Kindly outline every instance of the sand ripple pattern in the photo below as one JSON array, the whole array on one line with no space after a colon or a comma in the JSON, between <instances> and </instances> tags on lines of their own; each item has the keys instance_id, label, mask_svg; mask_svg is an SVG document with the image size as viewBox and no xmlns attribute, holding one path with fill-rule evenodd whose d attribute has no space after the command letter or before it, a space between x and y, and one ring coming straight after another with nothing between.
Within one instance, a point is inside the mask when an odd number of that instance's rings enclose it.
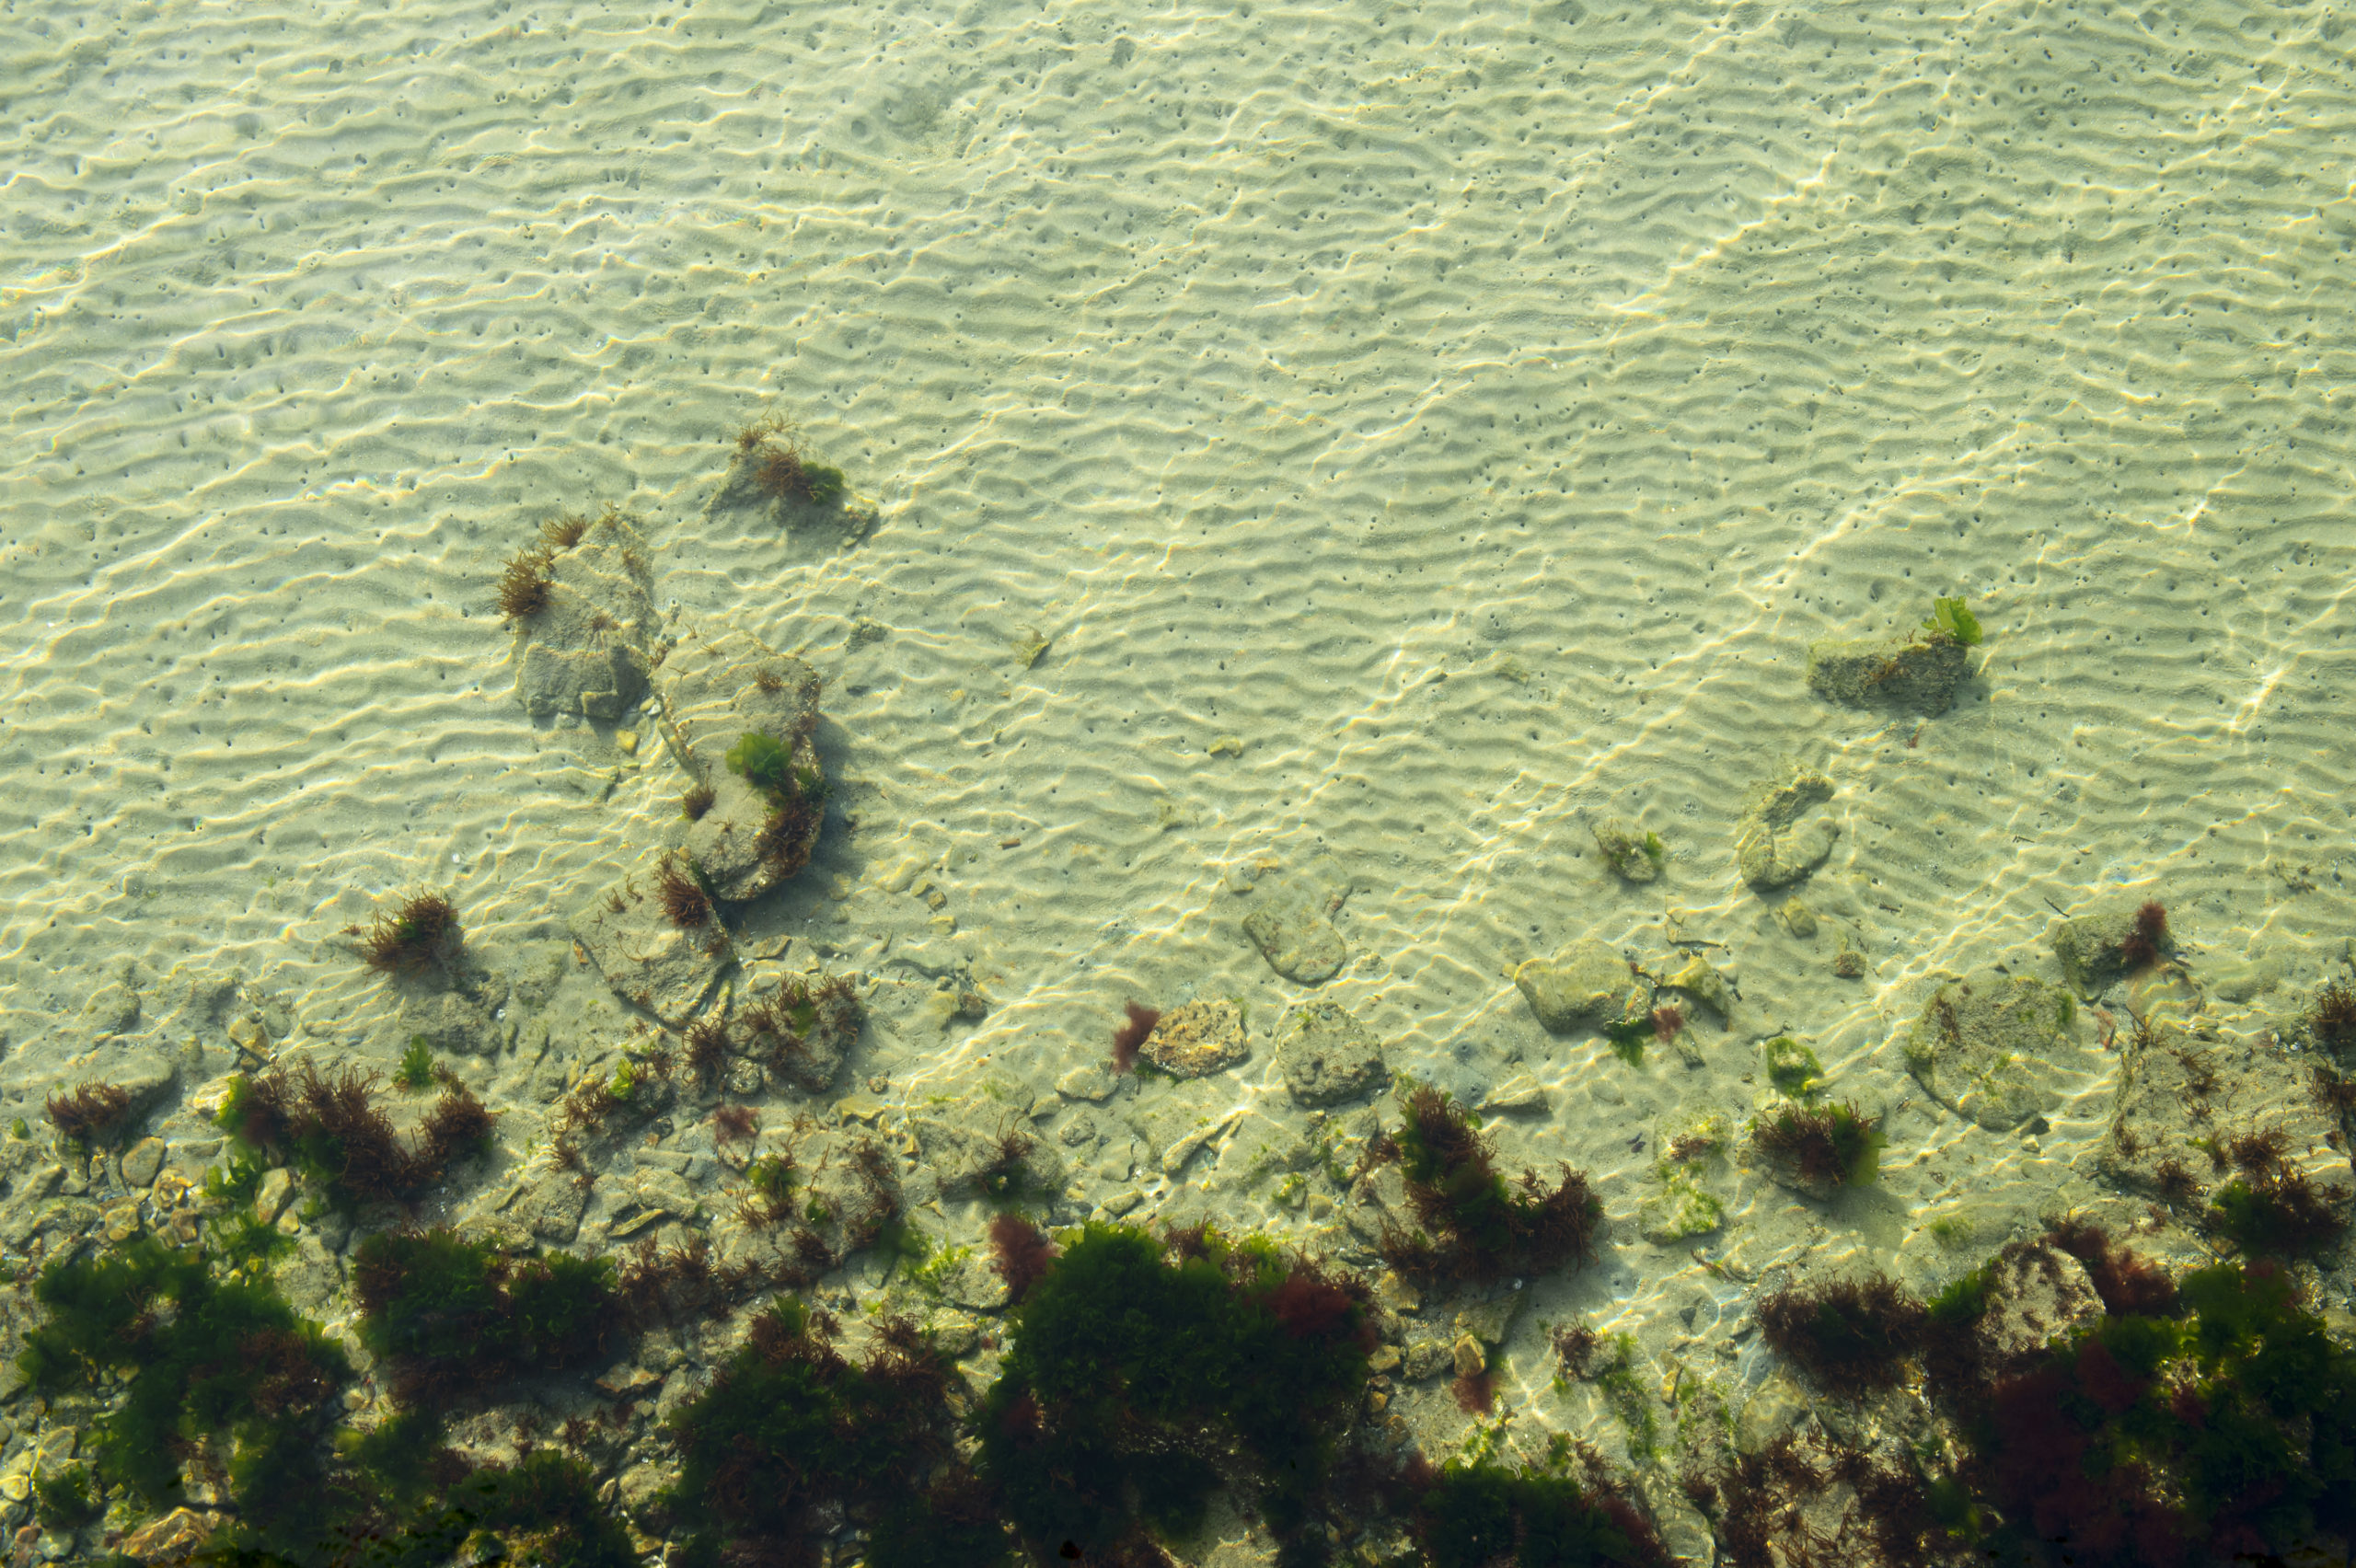
<instances>
[{"instance_id":1,"label":"sand ripple pattern","mask_svg":"<svg viewBox=\"0 0 2356 1568\"><path fill-rule=\"evenodd\" d=\"M1576 934L1643 943L1673 902L1728 945L1758 1018L1875 1047L1917 981L2013 950L2092 885L2165 886L2188 937L2226 951L2275 948L2308 974L2348 929L2351 321L2346 41L2327 12L1982 6L407 6L341 14L54 5L6 29L0 348L11 433L0 476L0 987L11 1044L36 1043L113 963L233 963L331 1017L367 991L319 941L391 886L448 885L494 957L549 944L604 866L672 814L664 767L622 777L608 736L531 726L514 703L491 582L540 517L616 502L646 517L667 605L730 617L820 664L847 810L812 876L806 916L854 957L925 914L875 874L915 855L940 870L964 955L1002 1006L961 1052L1093 1050L1123 995L1290 995L1242 945L1221 877L1240 860L1331 854L1354 880L1342 994L1421 1064L1469 1084L1548 1053L1500 972ZM1738 883L1729 842L1739 791L1789 752L1830 768L1849 828L1819 882L1845 890L1874 977L1839 991ZM1818 704L1800 679L1807 639L1909 625L1942 592L1967 593L1991 632L1986 674L1963 708L1923 730ZM774 401L882 512L856 548L707 512L733 427ZM1587 821L1640 810L1677 851L1667 882L1639 894L1602 876ZM1054 640L1034 666L1009 651L1028 627Z\"/></svg>"}]
</instances>

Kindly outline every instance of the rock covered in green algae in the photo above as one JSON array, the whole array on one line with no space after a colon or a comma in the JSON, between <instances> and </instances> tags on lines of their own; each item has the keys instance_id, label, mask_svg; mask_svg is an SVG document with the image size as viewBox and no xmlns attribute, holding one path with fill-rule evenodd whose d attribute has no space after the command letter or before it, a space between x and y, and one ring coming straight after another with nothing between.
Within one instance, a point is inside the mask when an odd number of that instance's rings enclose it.
<instances>
[{"instance_id":1,"label":"rock covered in green algae","mask_svg":"<svg viewBox=\"0 0 2356 1568\"><path fill-rule=\"evenodd\" d=\"M1937 716L1953 708L1957 693L1973 669L1970 650L1951 639L1935 637L1893 642L1884 639L1814 641L1807 648L1807 685L1825 698L1853 707L1881 707Z\"/></svg>"},{"instance_id":2,"label":"rock covered in green algae","mask_svg":"<svg viewBox=\"0 0 2356 1568\"><path fill-rule=\"evenodd\" d=\"M1992 1131L2007 1131L2061 1101L2053 1085L2058 1055L2075 1048L2077 1011L2066 991L2033 978L1986 972L1939 987L1908 1033L1901 1047L1909 1068L1929 1094L1950 1109Z\"/></svg>"},{"instance_id":3,"label":"rock covered in green algae","mask_svg":"<svg viewBox=\"0 0 2356 1568\"><path fill-rule=\"evenodd\" d=\"M652 636L657 623L643 542L620 513L607 513L573 546L552 552L545 569L549 582L547 606L518 624L515 694L526 711L537 719L573 712L598 721L618 721L642 698L653 663Z\"/></svg>"},{"instance_id":4,"label":"rock covered in green algae","mask_svg":"<svg viewBox=\"0 0 2356 1568\"><path fill-rule=\"evenodd\" d=\"M1276 1066L1295 1103L1306 1107L1331 1106L1378 1091L1386 1079L1380 1045L1370 1031L1337 1003L1319 999L1292 1009L1279 1027Z\"/></svg>"},{"instance_id":5,"label":"rock covered in green algae","mask_svg":"<svg viewBox=\"0 0 2356 1568\"><path fill-rule=\"evenodd\" d=\"M1626 960L1609 944L1589 938L1570 941L1550 958L1532 958L1516 968L1513 980L1543 1026L1554 1033L1571 1032L1584 1026L1604 1027L1643 1015L1648 1009L1649 994Z\"/></svg>"},{"instance_id":6,"label":"rock covered in green algae","mask_svg":"<svg viewBox=\"0 0 2356 1568\"><path fill-rule=\"evenodd\" d=\"M1746 797L1736 832L1737 860L1747 882L1758 891L1770 891L1800 881L1828 858L1841 828L1831 817L1816 810L1833 796L1833 788L1824 774L1791 760L1773 777L1754 786Z\"/></svg>"},{"instance_id":7,"label":"rock covered in green algae","mask_svg":"<svg viewBox=\"0 0 2356 1568\"><path fill-rule=\"evenodd\" d=\"M823 777L813 738L819 716L820 677L807 663L775 651L743 630L732 628L711 635L691 630L664 662L656 685L663 709L659 728L668 749L695 784L711 790L710 805L689 824L683 849L698 864L713 896L732 903L757 898L790 878L807 861L824 820L822 809L793 814L782 834L768 831L780 810L779 791L728 767L726 757L749 733L767 736L788 748L788 795L802 792L801 779Z\"/></svg>"},{"instance_id":8,"label":"rock covered in green algae","mask_svg":"<svg viewBox=\"0 0 2356 1568\"><path fill-rule=\"evenodd\" d=\"M1244 931L1271 967L1281 975L1302 985L1319 985L1337 974L1349 956L1345 940L1325 915L1329 899L1311 884L1288 879L1260 885L1253 908L1243 918Z\"/></svg>"},{"instance_id":9,"label":"rock covered in green algae","mask_svg":"<svg viewBox=\"0 0 2356 1568\"><path fill-rule=\"evenodd\" d=\"M1640 883L1655 881L1660 875L1666 853L1658 836L1623 819L1612 816L1594 825L1592 831L1600 850L1613 871L1625 881Z\"/></svg>"}]
</instances>

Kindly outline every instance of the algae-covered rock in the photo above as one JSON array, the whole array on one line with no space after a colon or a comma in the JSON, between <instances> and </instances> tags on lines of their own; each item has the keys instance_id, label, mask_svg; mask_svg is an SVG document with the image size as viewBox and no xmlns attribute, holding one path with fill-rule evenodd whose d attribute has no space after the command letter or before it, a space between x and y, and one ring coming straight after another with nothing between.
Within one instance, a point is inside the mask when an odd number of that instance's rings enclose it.
<instances>
[{"instance_id":1,"label":"algae-covered rock","mask_svg":"<svg viewBox=\"0 0 2356 1568\"><path fill-rule=\"evenodd\" d=\"M1664 1158L1656 1165L1655 1173L1661 1185L1639 1203L1638 1228L1646 1239L1664 1245L1717 1229L1724 1222L1724 1201L1705 1185L1697 1163Z\"/></svg>"},{"instance_id":2,"label":"algae-covered rock","mask_svg":"<svg viewBox=\"0 0 2356 1568\"><path fill-rule=\"evenodd\" d=\"M1052 1145L1029 1133L1013 1115L993 1113L988 1103L976 1101L955 1122L934 1115L911 1114L907 1125L919 1144L922 1157L916 1175L907 1185L907 1202L915 1206L945 1195L1037 1199L1061 1193L1066 1168Z\"/></svg>"},{"instance_id":3,"label":"algae-covered rock","mask_svg":"<svg viewBox=\"0 0 2356 1568\"><path fill-rule=\"evenodd\" d=\"M1279 1028L1276 1065L1294 1102L1304 1107L1330 1106L1373 1093L1384 1084L1385 1073L1380 1045L1370 1031L1337 1003L1318 999L1292 1009Z\"/></svg>"},{"instance_id":4,"label":"algae-covered rock","mask_svg":"<svg viewBox=\"0 0 2356 1568\"><path fill-rule=\"evenodd\" d=\"M643 543L623 515L610 512L570 548L554 549L546 556L547 604L517 625L515 695L535 719L574 712L594 720L617 721L642 698L652 663L652 639L656 618Z\"/></svg>"},{"instance_id":5,"label":"algae-covered rock","mask_svg":"<svg viewBox=\"0 0 2356 1568\"><path fill-rule=\"evenodd\" d=\"M2240 1140L2279 1133L2281 1144L2269 1157L2309 1186L2327 1205L2344 1216L2356 1197L2356 1176L2344 1151L2333 1147L2341 1131L2338 1114L2318 1102L2312 1090L2311 1064L2278 1047L2226 1037L2204 1018L2183 1023L2163 1010L2147 1016L2146 1026L2122 1038L2120 1070L2111 1124L2096 1153L2098 1169L2122 1187L2196 1213L2231 1182L2247 1179L2232 1159ZM2212 1148L2226 1155L2222 1163L2211 1155Z\"/></svg>"},{"instance_id":6,"label":"algae-covered rock","mask_svg":"<svg viewBox=\"0 0 2356 1568\"><path fill-rule=\"evenodd\" d=\"M1347 958L1347 943L1325 915L1328 899L1309 884L1288 880L1262 885L1252 910L1244 917L1243 929L1271 967L1282 976L1306 986L1320 984L1337 974Z\"/></svg>"},{"instance_id":7,"label":"algae-covered rock","mask_svg":"<svg viewBox=\"0 0 2356 1568\"><path fill-rule=\"evenodd\" d=\"M1686 992L1711 1008L1724 1023L1732 1020L1735 1006L1733 996L1724 977L1704 956L1697 953L1689 956L1686 963L1664 982L1668 986Z\"/></svg>"},{"instance_id":8,"label":"algae-covered rock","mask_svg":"<svg viewBox=\"0 0 2356 1568\"><path fill-rule=\"evenodd\" d=\"M1747 795L1736 833L1737 861L1746 880L1753 888L1766 892L1800 881L1829 857L1840 825L1817 809L1832 797L1832 785L1824 775L1796 761L1785 763L1779 774L1753 787Z\"/></svg>"},{"instance_id":9,"label":"algae-covered rock","mask_svg":"<svg viewBox=\"0 0 2356 1568\"><path fill-rule=\"evenodd\" d=\"M680 928L666 913L660 891L668 864L666 852L650 851L623 877L601 892L570 919L569 928L617 994L677 1029L701 1010L721 973L735 960L729 936L714 913L694 927Z\"/></svg>"},{"instance_id":10,"label":"algae-covered rock","mask_svg":"<svg viewBox=\"0 0 2356 1568\"><path fill-rule=\"evenodd\" d=\"M1233 999L1220 998L1188 1002L1162 1014L1140 1051L1154 1066L1178 1078L1196 1078L1230 1068L1249 1059L1251 1050L1241 1007Z\"/></svg>"},{"instance_id":11,"label":"algae-covered rock","mask_svg":"<svg viewBox=\"0 0 2356 1568\"><path fill-rule=\"evenodd\" d=\"M1888 708L1935 716L1948 711L1973 665L1969 650L1951 638L1930 636L1898 641L1882 639L1812 641L1807 648L1807 685L1819 695L1846 706Z\"/></svg>"},{"instance_id":12,"label":"algae-covered rock","mask_svg":"<svg viewBox=\"0 0 2356 1568\"><path fill-rule=\"evenodd\" d=\"M1568 942L1551 958L1532 958L1517 966L1512 978L1542 1025L1554 1033L1571 1032L1584 1026L1602 1027L1642 1015L1647 1009L1649 994L1626 960L1609 944L1589 938Z\"/></svg>"},{"instance_id":13,"label":"algae-covered rock","mask_svg":"<svg viewBox=\"0 0 2356 1568\"><path fill-rule=\"evenodd\" d=\"M1666 852L1657 835L1615 816L1595 824L1592 829L1597 845L1615 874L1631 882L1651 882L1660 875Z\"/></svg>"},{"instance_id":14,"label":"algae-covered rock","mask_svg":"<svg viewBox=\"0 0 2356 1568\"><path fill-rule=\"evenodd\" d=\"M1908 1066L1928 1093L1950 1109L1993 1131L2006 1131L2061 1101L2053 1082L2057 1056L2075 1045L2075 1005L2066 991L2033 978L1987 972L1940 986L1907 1034L1902 1048Z\"/></svg>"},{"instance_id":15,"label":"algae-covered rock","mask_svg":"<svg viewBox=\"0 0 2356 1568\"><path fill-rule=\"evenodd\" d=\"M692 631L664 661L656 684L663 709L658 727L667 747L696 786L710 791L709 803L689 824L683 848L699 866L712 895L733 903L756 898L794 875L807 863L824 820L824 779L813 737L819 717L820 677L807 663L778 652L749 634L732 628L714 636ZM784 752L767 771L744 744L746 735L766 736Z\"/></svg>"}]
</instances>

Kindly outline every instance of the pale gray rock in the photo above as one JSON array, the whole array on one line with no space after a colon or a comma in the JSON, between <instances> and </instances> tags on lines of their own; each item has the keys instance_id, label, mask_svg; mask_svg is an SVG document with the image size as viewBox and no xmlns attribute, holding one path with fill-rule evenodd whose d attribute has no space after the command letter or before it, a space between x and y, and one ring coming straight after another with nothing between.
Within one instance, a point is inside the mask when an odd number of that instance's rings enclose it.
<instances>
[{"instance_id":1,"label":"pale gray rock","mask_svg":"<svg viewBox=\"0 0 2356 1568\"><path fill-rule=\"evenodd\" d=\"M745 631L731 628L715 635L691 630L664 661L655 684L662 707L658 727L669 750L692 780L713 790L713 804L687 827L684 847L716 895L733 903L756 898L797 873L806 864L823 823L823 806L787 806L727 766L726 758L748 732L766 735L788 747L796 777L817 777L822 770L813 737L819 718L820 676L804 662L778 652ZM773 815L781 824L769 830Z\"/></svg>"},{"instance_id":2,"label":"pale gray rock","mask_svg":"<svg viewBox=\"0 0 2356 1568\"><path fill-rule=\"evenodd\" d=\"M1311 885L1288 880L1263 882L1242 923L1244 930L1272 969L1284 977L1303 985L1318 985L1333 977L1348 959L1347 942L1325 915L1330 899Z\"/></svg>"},{"instance_id":3,"label":"pale gray rock","mask_svg":"<svg viewBox=\"0 0 2356 1568\"><path fill-rule=\"evenodd\" d=\"M918 1175L907 1183L911 1203L917 1205L939 1196L968 1197L985 1190L985 1179L1004 1190L1011 1176L1013 1188L1034 1196L1059 1194L1066 1180L1063 1160L1047 1140L1023 1131L1011 1111L990 1119L993 1103L984 1101L965 1107L958 1122L926 1114L911 1114L907 1124L918 1142L921 1154ZM1011 1170L1001 1170L1008 1137L1019 1136L1019 1156Z\"/></svg>"},{"instance_id":4,"label":"pale gray rock","mask_svg":"<svg viewBox=\"0 0 2356 1568\"><path fill-rule=\"evenodd\" d=\"M504 1210L507 1217L534 1238L557 1245L569 1245L574 1239L589 1200L589 1193L570 1171L548 1170L520 1188Z\"/></svg>"},{"instance_id":5,"label":"pale gray rock","mask_svg":"<svg viewBox=\"0 0 2356 1568\"><path fill-rule=\"evenodd\" d=\"M574 713L597 721L618 721L642 698L653 662L652 635L657 623L642 540L620 513L608 513L572 548L553 552L546 566L550 583L548 607L516 625L516 696L526 711L536 719Z\"/></svg>"},{"instance_id":6,"label":"pale gray rock","mask_svg":"<svg viewBox=\"0 0 2356 1568\"><path fill-rule=\"evenodd\" d=\"M1306 1107L1332 1106L1378 1092L1385 1081L1385 1066L1380 1045L1371 1032L1338 1003L1317 999L1293 1009L1279 1026L1275 1065L1295 1103Z\"/></svg>"},{"instance_id":7,"label":"pale gray rock","mask_svg":"<svg viewBox=\"0 0 2356 1568\"><path fill-rule=\"evenodd\" d=\"M628 874L597 894L571 918L569 928L616 993L676 1028L684 1027L702 1008L722 972L734 961L733 945L716 914L698 928L682 929L665 917L659 894L659 879L668 850L645 853Z\"/></svg>"},{"instance_id":8,"label":"pale gray rock","mask_svg":"<svg viewBox=\"0 0 2356 1568\"><path fill-rule=\"evenodd\" d=\"M1934 993L1901 1043L1906 1064L1924 1090L1946 1107L1992 1131L2006 1131L2061 1103L2053 1069L2058 1058L2076 1046L2076 1009L2065 990L2026 976L2008 976L1991 971L1943 986Z\"/></svg>"},{"instance_id":9,"label":"pale gray rock","mask_svg":"<svg viewBox=\"0 0 2356 1568\"><path fill-rule=\"evenodd\" d=\"M118 981L108 983L97 988L87 997L81 1014L82 1025L95 1037L102 1038L124 1032L133 1028L142 1014L138 996L127 986Z\"/></svg>"},{"instance_id":10,"label":"pale gray rock","mask_svg":"<svg viewBox=\"0 0 2356 1568\"><path fill-rule=\"evenodd\" d=\"M1528 959L1515 969L1513 980L1542 1025L1551 1032L1564 1034L1586 1026L1600 1027L1646 1012L1650 994L1626 960L1611 945L1590 938L1569 941L1551 958Z\"/></svg>"},{"instance_id":11,"label":"pale gray rock","mask_svg":"<svg viewBox=\"0 0 2356 1568\"><path fill-rule=\"evenodd\" d=\"M1737 859L1743 876L1753 888L1763 892L1788 885L1805 877L1830 856L1840 825L1817 809L1833 797L1832 786L1825 776L1795 761L1787 761L1775 776L1757 785L1747 794L1736 834Z\"/></svg>"}]
</instances>

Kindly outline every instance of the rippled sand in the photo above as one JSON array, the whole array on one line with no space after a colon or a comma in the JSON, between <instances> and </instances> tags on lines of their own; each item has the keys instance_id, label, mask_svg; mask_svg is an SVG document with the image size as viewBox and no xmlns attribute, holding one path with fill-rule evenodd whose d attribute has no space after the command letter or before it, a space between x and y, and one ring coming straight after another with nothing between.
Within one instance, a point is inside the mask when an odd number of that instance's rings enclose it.
<instances>
[{"instance_id":1,"label":"rippled sand","mask_svg":"<svg viewBox=\"0 0 2356 1568\"><path fill-rule=\"evenodd\" d=\"M1525 1072L1556 1090L1554 1116L1505 1134L1510 1158L1586 1166L1628 1214L1652 1157L1627 1141L1679 1107L1750 1112L1761 1035L1811 1035L1844 1092L1920 1101L1889 1043L1937 977L2003 959L2044 974L2046 926L2100 889L2158 894L2202 962L2279 961L2283 1010L2342 960L2348 933L2351 271L2356 212L2334 152L2356 107L2336 19L2209 9L1633 7L732 7L51 8L7 29L0 346L11 438L0 456L0 1014L17 1090L67 1072L84 999L124 968L145 987L183 962L238 970L318 1037L365 1034L382 989L329 940L393 888L447 888L487 961L518 970L565 951L565 917L676 816L676 770L596 727L536 727L518 708L492 584L543 517L615 503L643 518L664 606L738 624L819 667L843 817L770 920L884 980L864 1061L907 1094L969 1089L984 1059L1041 1088L1103 1050L1126 998L1243 997L1264 1045L1233 1093L1265 1093L1268 1027L1299 997L1242 939L1237 867L1339 867L1352 963L1326 987L1382 1035L1392 1063L1473 1096ZM1506 972L1580 935L1657 954L1682 933L1738 980L1742 1009L1695 1072L1540 1031ZM1891 1165L1942 1148L1830 1232L1776 1188L1745 1188L1743 1256L1894 1251L1921 1205L1958 1193L2058 1191L2108 1107L2093 1082L2035 1152L1915 1108L1893 1112ZM1804 685L1806 642L1911 627L1938 594L1965 594L1988 629L1985 669L1955 712L1920 724L1825 704ZM1784 755L1825 768L1845 831L1804 895L1831 928L1798 942L1734 870L1737 802ZM740 423L783 414L880 513L864 539L713 508ZM1713 1288L1680 1251L1629 1246L1576 1299L1639 1314ZM1667 877L1626 889L1602 870L1588 826L1613 813L1658 829ZM993 1005L982 1024L941 1030L922 998L961 963ZM1828 969L1843 933L1869 961L1858 982Z\"/></svg>"}]
</instances>

